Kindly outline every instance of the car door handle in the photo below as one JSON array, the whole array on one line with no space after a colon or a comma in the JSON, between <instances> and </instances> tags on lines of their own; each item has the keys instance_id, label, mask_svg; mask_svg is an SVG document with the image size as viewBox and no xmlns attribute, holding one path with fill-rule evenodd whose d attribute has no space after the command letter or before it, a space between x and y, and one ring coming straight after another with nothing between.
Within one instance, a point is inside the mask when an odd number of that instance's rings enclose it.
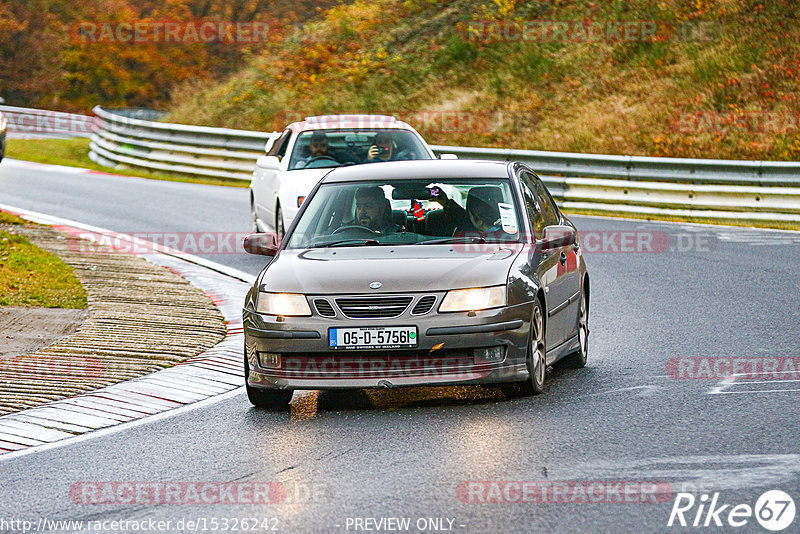
<instances>
[{"instance_id":1,"label":"car door handle","mask_svg":"<svg viewBox=\"0 0 800 534\"><path fill-rule=\"evenodd\" d=\"M560 255L560 263L564 266L567 260L567 256L566 253L562 252Z\"/></svg>"}]
</instances>

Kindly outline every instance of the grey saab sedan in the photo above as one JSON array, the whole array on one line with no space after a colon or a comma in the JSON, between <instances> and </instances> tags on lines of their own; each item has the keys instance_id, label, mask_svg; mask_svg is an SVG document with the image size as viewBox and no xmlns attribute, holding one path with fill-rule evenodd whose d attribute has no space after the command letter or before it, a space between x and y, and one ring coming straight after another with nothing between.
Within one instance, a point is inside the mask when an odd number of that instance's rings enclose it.
<instances>
[{"instance_id":1,"label":"grey saab sedan","mask_svg":"<svg viewBox=\"0 0 800 534\"><path fill-rule=\"evenodd\" d=\"M286 408L295 389L367 388L477 384L499 384L507 395L534 395L543 392L546 368L563 357L579 369L587 364L589 279L575 226L561 213L536 173L522 163L430 160L380 163L332 169L315 186L280 244L274 234L253 234L244 239L247 251L273 257L247 294L243 312L245 339L245 372L248 397L256 407Z\"/></svg>"}]
</instances>

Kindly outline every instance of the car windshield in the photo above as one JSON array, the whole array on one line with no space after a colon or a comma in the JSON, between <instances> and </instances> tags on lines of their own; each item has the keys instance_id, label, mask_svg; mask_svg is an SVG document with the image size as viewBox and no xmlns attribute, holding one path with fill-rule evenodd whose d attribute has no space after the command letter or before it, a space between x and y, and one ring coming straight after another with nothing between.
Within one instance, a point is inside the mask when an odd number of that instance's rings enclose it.
<instances>
[{"instance_id":1,"label":"car windshield","mask_svg":"<svg viewBox=\"0 0 800 534\"><path fill-rule=\"evenodd\" d=\"M302 213L295 229L288 237L286 248L295 249L393 245L422 245L467 242L493 243L518 242L520 238L520 212L507 179L454 178L421 180L353 182L323 184L307 201L308 205Z\"/></svg>"},{"instance_id":2,"label":"car windshield","mask_svg":"<svg viewBox=\"0 0 800 534\"><path fill-rule=\"evenodd\" d=\"M397 129L376 129L372 130L356 129L338 129L336 130L323 130L307 131L300 134L294 146L288 169L321 168L384 161L433 159L419 137L410 131Z\"/></svg>"}]
</instances>

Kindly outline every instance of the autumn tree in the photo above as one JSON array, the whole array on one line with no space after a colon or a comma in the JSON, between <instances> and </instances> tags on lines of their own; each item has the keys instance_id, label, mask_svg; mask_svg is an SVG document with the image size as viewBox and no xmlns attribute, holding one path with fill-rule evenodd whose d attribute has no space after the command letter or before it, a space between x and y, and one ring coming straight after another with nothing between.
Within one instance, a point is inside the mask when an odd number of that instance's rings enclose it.
<instances>
[{"instance_id":1,"label":"autumn tree","mask_svg":"<svg viewBox=\"0 0 800 534\"><path fill-rule=\"evenodd\" d=\"M262 41L234 42L223 40L216 42L145 40L137 42L120 38L112 32L105 35L83 29L100 27L117 28L138 23L155 25L166 22L218 21L225 23L267 22L270 26L270 39L280 38L285 28L303 21L336 1L313 2L306 0L101 0L83 3L66 0L0 0L0 94L10 104L76 111L88 111L95 105L139 107L159 107L169 101L170 93L177 85L187 81L212 83L239 69L250 54L258 52L266 44Z\"/></svg>"}]
</instances>

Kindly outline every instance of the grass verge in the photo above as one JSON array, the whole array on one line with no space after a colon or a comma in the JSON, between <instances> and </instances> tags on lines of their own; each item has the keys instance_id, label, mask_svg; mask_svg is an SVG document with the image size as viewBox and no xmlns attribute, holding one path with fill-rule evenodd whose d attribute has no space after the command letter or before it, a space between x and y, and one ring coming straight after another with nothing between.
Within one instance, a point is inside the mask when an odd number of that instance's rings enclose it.
<instances>
[{"instance_id":1,"label":"grass verge","mask_svg":"<svg viewBox=\"0 0 800 534\"><path fill-rule=\"evenodd\" d=\"M47 164L77 167L103 172L128 176L160 180L237 187L248 187L249 183L221 178L203 177L181 174L172 174L160 172L154 172L131 167L120 170L100 165L94 162L88 158L89 146L89 138L65 139L12 139L7 140L6 155L11 158Z\"/></svg>"},{"instance_id":2,"label":"grass verge","mask_svg":"<svg viewBox=\"0 0 800 534\"><path fill-rule=\"evenodd\" d=\"M4 211L0 211L0 225L17 225L28 224L28 222L18 216Z\"/></svg>"},{"instance_id":3,"label":"grass verge","mask_svg":"<svg viewBox=\"0 0 800 534\"><path fill-rule=\"evenodd\" d=\"M0 306L33 306L55 308L83 309L87 307L87 293L74 274L73 269L56 256L36 246L25 238L13 232L13 225L22 225L25 221L13 215L0 211L0 224L5 225L5 229L0 229Z\"/></svg>"}]
</instances>

